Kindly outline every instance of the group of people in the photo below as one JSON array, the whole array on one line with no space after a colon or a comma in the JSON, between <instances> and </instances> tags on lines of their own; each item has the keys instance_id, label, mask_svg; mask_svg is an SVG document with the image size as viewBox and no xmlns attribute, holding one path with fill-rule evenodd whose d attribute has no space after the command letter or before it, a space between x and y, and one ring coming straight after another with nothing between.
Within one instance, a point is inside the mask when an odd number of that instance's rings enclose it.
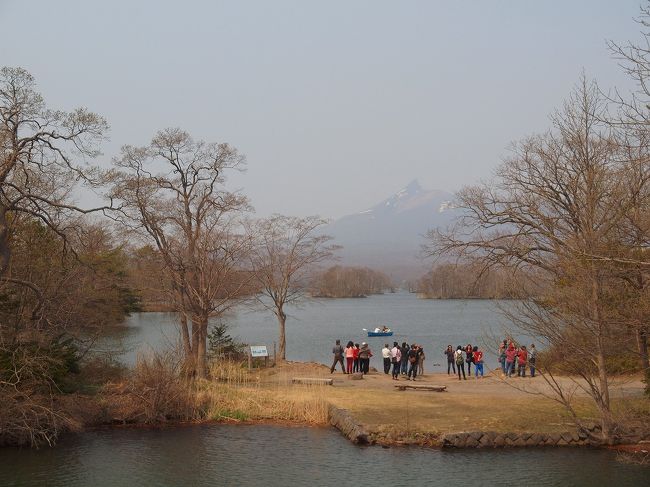
<instances>
[{"instance_id":1,"label":"group of people","mask_svg":"<svg viewBox=\"0 0 650 487\"><path fill-rule=\"evenodd\" d=\"M392 348L385 344L382 353L384 373L389 375L392 367L392 378L397 381L400 375L406 375L408 380L416 380L417 375L422 375L424 371L424 365L425 355L422 347L415 343L410 345L405 342L400 345L395 341ZM330 370L332 374L339 363L344 374L357 373L368 374L370 358L374 355L366 342L360 344L349 341L344 349L339 339L335 344L332 350L334 360Z\"/></svg>"},{"instance_id":2,"label":"group of people","mask_svg":"<svg viewBox=\"0 0 650 487\"><path fill-rule=\"evenodd\" d=\"M392 373L393 380L399 380L400 375L406 376L407 380L416 380L416 376L424 374L424 365L425 356L422 346L415 343L410 345L404 341L401 346L397 342L393 342L393 347L386 343L382 350L384 374ZM535 377L537 352L533 343L529 349L524 345L519 346L512 340L504 339L499 347L498 358L502 372L505 377L511 377L515 374L520 377L526 377L526 369L529 368L531 377ZM447 358L447 374L453 373L458 375L458 380L465 380L473 375L471 369L474 364L474 372L477 379L484 376L484 353L479 347L468 344L464 346L458 345L455 350L449 344L444 352ZM341 344L339 339L332 350L334 361L331 367L331 374L340 362L342 372L347 374L360 372L368 375L370 358L374 355L366 342L358 343L348 342L345 349Z\"/></svg>"},{"instance_id":3,"label":"group of people","mask_svg":"<svg viewBox=\"0 0 650 487\"><path fill-rule=\"evenodd\" d=\"M512 340L504 339L499 348L499 361L503 375L506 377L512 377L515 373L515 368L517 377L526 377L526 368L529 367L531 377L535 377L537 352L534 344L531 344L529 350L525 345L517 346Z\"/></svg>"},{"instance_id":4,"label":"group of people","mask_svg":"<svg viewBox=\"0 0 650 487\"><path fill-rule=\"evenodd\" d=\"M506 339L499 345L498 358L502 372L505 377L511 377L515 374L520 377L526 377L526 369L529 368L531 377L535 377L536 369L536 360L537 352L534 344L531 344L529 349L524 345L518 346L511 340ZM477 346L473 346L469 343L465 347L458 345L455 351L450 344L443 353L447 356L447 374L451 373L458 374L458 379L466 380L468 375L471 378L471 368L474 364L476 378L483 377L484 371L484 352ZM467 376L465 371L465 364L467 367Z\"/></svg>"},{"instance_id":5,"label":"group of people","mask_svg":"<svg viewBox=\"0 0 650 487\"><path fill-rule=\"evenodd\" d=\"M475 378L484 377L484 352L477 346L473 346L469 343L465 347L458 345L455 351L449 344L444 352L447 358L447 370L448 376L452 370L454 374L458 373L458 378L460 381L462 372L462 380L466 380L467 376L471 377L471 367L474 363L475 373ZM467 366L467 375L465 372L465 363Z\"/></svg>"},{"instance_id":6,"label":"group of people","mask_svg":"<svg viewBox=\"0 0 650 487\"><path fill-rule=\"evenodd\" d=\"M384 364L384 373L388 374L391 370L392 365L392 380L399 380L400 375L406 376L407 380L411 380L415 381L418 375L423 375L424 371L424 366L425 354L422 346L416 343L410 345L404 341L401 346L397 342L393 342L393 347L389 348L389 344L385 344L382 353Z\"/></svg>"},{"instance_id":7,"label":"group of people","mask_svg":"<svg viewBox=\"0 0 650 487\"><path fill-rule=\"evenodd\" d=\"M355 373L360 372L366 375L369 371L369 365L370 359L373 355L371 350L366 342L358 343L348 342L344 349L339 340L337 340L332 350L334 357L334 361L331 367L331 373L333 373L338 363L340 363L343 373Z\"/></svg>"}]
</instances>

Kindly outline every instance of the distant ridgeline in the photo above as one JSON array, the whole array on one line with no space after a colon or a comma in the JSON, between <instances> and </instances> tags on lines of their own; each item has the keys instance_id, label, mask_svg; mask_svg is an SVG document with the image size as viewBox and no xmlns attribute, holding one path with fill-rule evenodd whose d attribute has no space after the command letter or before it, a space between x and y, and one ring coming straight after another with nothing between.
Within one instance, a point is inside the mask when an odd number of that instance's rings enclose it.
<instances>
[{"instance_id":1,"label":"distant ridgeline","mask_svg":"<svg viewBox=\"0 0 650 487\"><path fill-rule=\"evenodd\" d=\"M315 297L340 298L363 297L372 294L380 294L387 290L392 290L392 285L389 277L385 274L366 267L356 267L334 266L315 277L312 286L311 294Z\"/></svg>"},{"instance_id":2,"label":"distant ridgeline","mask_svg":"<svg viewBox=\"0 0 650 487\"><path fill-rule=\"evenodd\" d=\"M425 298L437 299L519 299L532 296L539 292L534 279L529 275L522 272L516 275L504 270L494 269L486 271L475 265L444 264L435 267L418 280L410 289Z\"/></svg>"}]
</instances>

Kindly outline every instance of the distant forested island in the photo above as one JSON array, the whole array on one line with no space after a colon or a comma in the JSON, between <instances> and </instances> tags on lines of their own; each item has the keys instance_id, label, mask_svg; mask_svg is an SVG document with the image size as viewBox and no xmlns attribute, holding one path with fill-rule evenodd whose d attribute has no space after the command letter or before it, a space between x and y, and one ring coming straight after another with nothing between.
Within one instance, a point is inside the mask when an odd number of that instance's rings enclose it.
<instances>
[{"instance_id":1,"label":"distant forested island","mask_svg":"<svg viewBox=\"0 0 650 487\"><path fill-rule=\"evenodd\" d=\"M311 294L314 297L337 298L358 298L365 297L372 294L381 294L388 290L394 291L390 278L384 273L365 267L356 267L340 266L336 265L329 268L325 271L315 276L313 280Z\"/></svg>"}]
</instances>

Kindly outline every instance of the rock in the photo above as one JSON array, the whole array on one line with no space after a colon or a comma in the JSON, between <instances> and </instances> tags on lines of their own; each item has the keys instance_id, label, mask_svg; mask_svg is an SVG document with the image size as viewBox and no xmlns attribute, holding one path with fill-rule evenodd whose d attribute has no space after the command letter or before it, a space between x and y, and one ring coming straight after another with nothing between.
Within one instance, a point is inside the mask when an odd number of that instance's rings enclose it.
<instances>
[{"instance_id":1,"label":"rock","mask_svg":"<svg viewBox=\"0 0 650 487\"><path fill-rule=\"evenodd\" d=\"M561 439L562 438L560 434L556 433L553 433L548 435L547 444L557 444Z\"/></svg>"},{"instance_id":2,"label":"rock","mask_svg":"<svg viewBox=\"0 0 650 487\"><path fill-rule=\"evenodd\" d=\"M525 440L521 437L520 437L515 440L514 442L514 446L518 447L522 447L526 446L526 440Z\"/></svg>"},{"instance_id":3,"label":"rock","mask_svg":"<svg viewBox=\"0 0 650 487\"><path fill-rule=\"evenodd\" d=\"M456 441L461 441L464 445L467 438L470 435L467 433L456 433Z\"/></svg>"},{"instance_id":4,"label":"rock","mask_svg":"<svg viewBox=\"0 0 650 487\"><path fill-rule=\"evenodd\" d=\"M480 431L477 431L469 433L469 437L470 436L476 440L478 441L480 440L484 433Z\"/></svg>"},{"instance_id":5,"label":"rock","mask_svg":"<svg viewBox=\"0 0 650 487\"><path fill-rule=\"evenodd\" d=\"M490 434L484 434L479 441L479 447L493 447L493 442L492 438Z\"/></svg>"},{"instance_id":6,"label":"rock","mask_svg":"<svg viewBox=\"0 0 650 487\"><path fill-rule=\"evenodd\" d=\"M561 437L567 444L571 442L572 440L572 434L569 432L563 432L562 434L561 432Z\"/></svg>"},{"instance_id":7,"label":"rock","mask_svg":"<svg viewBox=\"0 0 650 487\"><path fill-rule=\"evenodd\" d=\"M560 438L556 444L558 446L568 446L569 443L563 438Z\"/></svg>"},{"instance_id":8,"label":"rock","mask_svg":"<svg viewBox=\"0 0 650 487\"><path fill-rule=\"evenodd\" d=\"M364 430L362 426L355 423L350 413L346 410L330 406L329 411L330 423L340 431L352 442L358 444L370 444L369 434Z\"/></svg>"},{"instance_id":9,"label":"rock","mask_svg":"<svg viewBox=\"0 0 650 487\"><path fill-rule=\"evenodd\" d=\"M531 435L526 441L525 439L525 443L527 447L532 447L537 446L539 445L539 441L534 437L537 435Z\"/></svg>"},{"instance_id":10,"label":"rock","mask_svg":"<svg viewBox=\"0 0 650 487\"><path fill-rule=\"evenodd\" d=\"M468 445L467 443L467 439L465 438L458 438L458 436L455 440L454 445L454 447L459 448L465 448L473 445Z\"/></svg>"},{"instance_id":11,"label":"rock","mask_svg":"<svg viewBox=\"0 0 650 487\"><path fill-rule=\"evenodd\" d=\"M501 448L507 445L504 437L503 435L496 435L493 440L493 443L495 447L497 447Z\"/></svg>"},{"instance_id":12,"label":"rock","mask_svg":"<svg viewBox=\"0 0 650 487\"><path fill-rule=\"evenodd\" d=\"M478 440L473 437L475 436L470 435L467 439L464 446L470 448L474 448L478 447L479 443L479 441Z\"/></svg>"}]
</instances>

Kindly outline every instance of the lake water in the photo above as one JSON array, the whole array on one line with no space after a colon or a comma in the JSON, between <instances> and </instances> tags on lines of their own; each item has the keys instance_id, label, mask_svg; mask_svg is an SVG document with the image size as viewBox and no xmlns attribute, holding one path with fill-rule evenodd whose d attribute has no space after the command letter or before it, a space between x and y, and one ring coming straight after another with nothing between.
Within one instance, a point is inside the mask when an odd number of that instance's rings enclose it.
<instances>
[{"instance_id":1,"label":"lake water","mask_svg":"<svg viewBox=\"0 0 650 487\"><path fill-rule=\"evenodd\" d=\"M512 305L511 303L482 300L432 300L418 299L414 293L399 292L358 299L307 300L301 307L289 307L286 325L288 360L309 361L331 364L332 358L331 350L337 338L345 345L349 339L359 343L367 341L375 354L370 365L381 369L380 351L384 343L401 342L418 343L424 346L427 358L425 366L432 370L432 363L442 363L446 360L442 352L449 345L483 344L487 335L495 334L501 336L506 323L496 307ZM129 327L123 341L130 350L123 356L126 363L133 363L138 352L169 345L178 342L177 317L171 313L138 313L127 319ZM269 311L240 309L223 318L231 327L230 333L245 343L268 346L271 353L278 336L278 326L274 315ZM394 336L369 338L362 328L371 329L385 324L394 330ZM493 350L486 349L489 356Z\"/></svg>"},{"instance_id":2,"label":"lake water","mask_svg":"<svg viewBox=\"0 0 650 487\"><path fill-rule=\"evenodd\" d=\"M158 429L112 429L65 436L56 448L36 450L0 449L0 486L213 486L249 486L445 485L605 486L648 485L649 468L620 464L611 451L583 449L532 449L445 451L417 448L356 447L331 428L211 425ZM480 343L490 332L501 334L503 321L493 301L421 300L409 293L395 293L361 299L343 299L309 302L300 308L292 308L287 323L287 359L330 363L334 339L368 341L377 355L386 338L368 338L362 329L387 324L395 330L394 340L422 343L427 351L427 367L429 371L433 362L444 363L443 348L448 344ZM128 347L121 360L133 364L138 353L176 343L178 333L175 315L168 313L140 313L130 317L118 344ZM240 310L227 317L232 333L246 343L272 345L277 339L277 323L270 312ZM375 356L371 365L381 368L380 358Z\"/></svg>"},{"instance_id":3,"label":"lake water","mask_svg":"<svg viewBox=\"0 0 650 487\"><path fill-rule=\"evenodd\" d=\"M168 486L416 486L484 485L559 486L648 486L650 471L647 467L626 465L616 462L614 453L606 450L572 449L522 449L478 451L445 451L411 447L405 448L357 447L348 442L335 429L299 427L208 425L170 428L161 430L119 429L90 432L67 436L55 449L27 450L0 449L0 483L3 487L34 486L62 487L89 486L97 487Z\"/></svg>"}]
</instances>

